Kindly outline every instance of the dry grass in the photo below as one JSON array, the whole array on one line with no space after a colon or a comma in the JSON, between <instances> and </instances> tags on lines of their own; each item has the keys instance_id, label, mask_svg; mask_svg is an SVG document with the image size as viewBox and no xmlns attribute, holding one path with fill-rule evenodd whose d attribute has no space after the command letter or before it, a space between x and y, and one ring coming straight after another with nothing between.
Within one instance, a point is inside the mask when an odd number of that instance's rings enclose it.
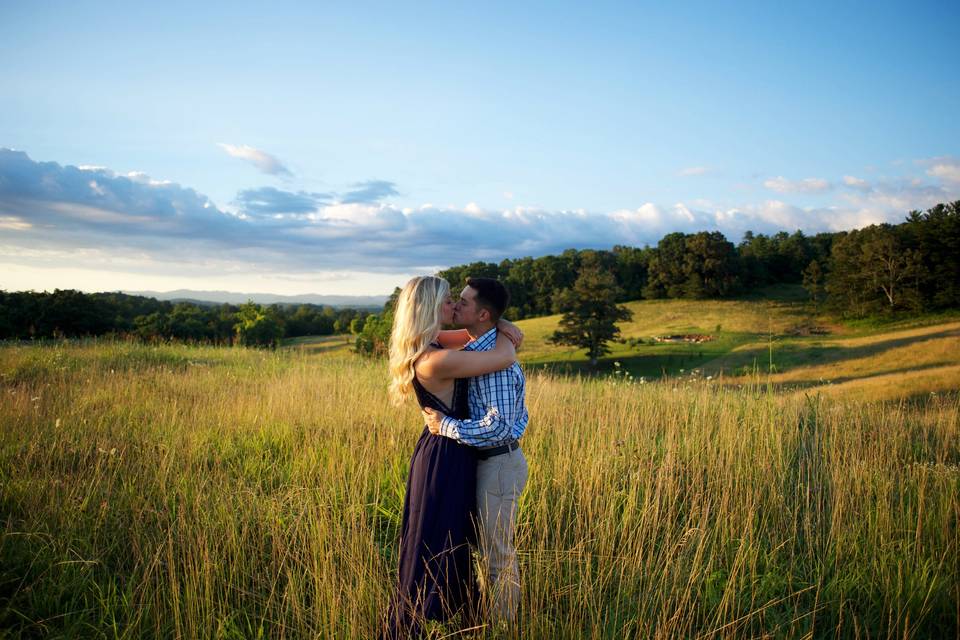
<instances>
[{"instance_id":1,"label":"dry grass","mask_svg":"<svg viewBox=\"0 0 960 640\"><path fill-rule=\"evenodd\" d=\"M920 395L932 392L960 391L960 323L954 322L919 328L854 337L829 337L784 344L779 342L773 346L773 360L784 369L769 376L770 382L780 387L822 392L832 395L856 396L868 400L886 400ZM737 348L726 356L716 359L704 367L704 373L715 375L725 372L727 383L734 384L741 382L736 376L730 376L728 372L749 369L756 365L766 369L769 344L751 343Z\"/></svg>"},{"instance_id":2,"label":"dry grass","mask_svg":"<svg viewBox=\"0 0 960 640\"><path fill-rule=\"evenodd\" d=\"M395 569L397 534L407 461L420 429L416 408L392 409L386 401L384 366L347 355L105 343L0 348L0 630L5 637L374 638ZM523 444L532 471L518 521L524 596L518 630L503 636L531 638L954 637L957 632L960 459L960 400L938 395L922 403L878 404L830 397L806 398L773 394L762 384L727 389L702 381L632 384L614 379L577 380L534 374L528 387L532 423ZM500 637L487 629L464 635Z\"/></svg>"}]
</instances>

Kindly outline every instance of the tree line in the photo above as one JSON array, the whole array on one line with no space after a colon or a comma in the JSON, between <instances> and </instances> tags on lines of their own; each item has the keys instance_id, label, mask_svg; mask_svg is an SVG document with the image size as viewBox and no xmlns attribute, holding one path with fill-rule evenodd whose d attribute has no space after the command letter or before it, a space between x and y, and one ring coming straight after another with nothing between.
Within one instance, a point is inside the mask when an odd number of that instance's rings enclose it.
<instances>
[{"instance_id":1,"label":"tree line","mask_svg":"<svg viewBox=\"0 0 960 640\"><path fill-rule=\"evenodd\" d=\"M614 306L628 300L674 298L702 299L740 296L772 284L801 284L808 292L811 304L847 319L904 312L913 313L960 308L960 205L959 201L909 213L903 223L872 225L859 230L807 236L801 232L766 235L747 232L736 246L719 232L670 233L652 247L613 246L612 250L569 249L560 254L454 266L440 272L457 294L469 277L494 277L504 282L512 295L508 318L520 319L556 313L566 314L555 340L581 340L593 360L604 352L604 341L616 335L608 325L628 317ZM63 289L48 293L0 291L0 339L20 339L111 335L132 336L146 340L173 339L231 344L271 345L286 337L356 333L356 349L363 354L385 354L398 287L380 313L315 305L200 305L188 302L176 303L118 293L86 293ZM592 337L578 337L578 327L596 324Z\"/></svg>"},{"instance_id":2,"label":"tree line","mask_svg":"<svg viewBox=\"0 0 960 640\"><path fill-rule=\"evenodd\" d=\"M56 290L52 292L0 292L0 339L31 339L96 336L121 336L138 338L146 341L171 340L266 346L277 344L283 338L344 333L359 329L369 311L308 304L293 305L285 304L261 305L251 302L240 304L202 305L190 302L173 302L119 293L85 293L74 290Z\"/></svg>"},{"instance_id":3,"label":"tree line","mask_svg":"<svg viewBox=\"0 0 960 640\"><path fill-rule=\"evenodd\" d=\"M904 223L872 225L860 230L806 236L800 231L769 235L747 232L736 246L720 232L669 233L654 247L615 246L612 250L568 250L559 255L504 260L499 263L479 262L453 267L439 272L458 292L468 277L484 276L501 279L512 293L508 317L518 319L558 313L583 268L596 268L612 277L618 301L671 298L704 299L728 298L748 294L772 284L801 284L807 289L813 302L842 317L860 318L880 313L933 311L960 306L960 201L936 206L924 212L910 211Z\"/></svg>"},{"instance_id":4,"label":"tree line","mask_svg":"<svg viewBox=\"0 0 960 640\"><path fill-rule=\"evenodd\" d=\"M736 246L720 232L672 233L663 237L655 247L614 246L612 250L566 250L561 254L465 264L443 270L437 274L450 282L456 296L469 277L492 277L504 281L512 297L506 316L515 320L561 312L560 329L550 337L554 342L586 348L591 363L607 352L606 342L617 337L616 322L629 319L629 311L618 303L642 299L685 298L690 299L727 298L749 294L772 284L803 285L815 310L825 310L844 318L861 318L872 315L928 312L960 307L960 201L938 205L924 212L911 211L903 223L874 225L858 230L807 236L800 231L767 235L748 232ZM389 301L382 313L366 317L357 339L357 351L369 354L385 354L392 320L392 305Z\"/></svg>"}]
</instances>

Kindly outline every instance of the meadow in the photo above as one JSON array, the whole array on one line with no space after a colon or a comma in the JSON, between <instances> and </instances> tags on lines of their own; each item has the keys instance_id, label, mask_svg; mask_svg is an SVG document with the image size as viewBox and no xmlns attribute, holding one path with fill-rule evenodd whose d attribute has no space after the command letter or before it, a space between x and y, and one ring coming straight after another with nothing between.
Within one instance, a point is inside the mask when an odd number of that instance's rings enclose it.
<instances>
[{"instance_id":1,"label":"meadow","mask_svg":"<svg viewBox=\"0 0 960 640\"><path fill-rule=\"evenodd\" d=\"M830 336L791 337L789 329L803 318L794 305L684 308L652 302L625 327L625 338L692 329L716 332L719 339L705 345L618 344L599 375L584 376L575 354L546 344L550 319L524 321L531 425L523 442L531 473L517 521L524 597L518 627L506 633L451 624L433 629L435 637L612 638L935 638L960 636L960 426L955 319L872 328L834 328ZM391 407L386 400L384 363L358 358L338 339L299 342L279 350L85 341L0 345L0 638L375 638L395 571L399 521L408 459L421 428L415 406ZM915 380L905 348L929 377ZM901 374L903 384L873 382ZM572 362L572 376L556 372Z\"/></svg>"}]
</instances>

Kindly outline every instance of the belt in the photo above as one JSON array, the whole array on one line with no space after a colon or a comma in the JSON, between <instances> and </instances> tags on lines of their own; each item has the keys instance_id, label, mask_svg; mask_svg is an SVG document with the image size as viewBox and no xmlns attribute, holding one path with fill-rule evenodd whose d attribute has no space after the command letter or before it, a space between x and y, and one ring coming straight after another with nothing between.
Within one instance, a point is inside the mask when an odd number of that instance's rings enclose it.
<instances>
[{"instance_id":1,"label":"belt","mask_svg":"<svg viewBox=\"0 0 960 640\"><path fill-rule=\"evenodd\" d=\"M483 460L513 451L519 448L520 445L518 440L512 440L510 443L495 447L484 449L478 449L476 454L479 460Z\"/></svg>"}]
</instances>

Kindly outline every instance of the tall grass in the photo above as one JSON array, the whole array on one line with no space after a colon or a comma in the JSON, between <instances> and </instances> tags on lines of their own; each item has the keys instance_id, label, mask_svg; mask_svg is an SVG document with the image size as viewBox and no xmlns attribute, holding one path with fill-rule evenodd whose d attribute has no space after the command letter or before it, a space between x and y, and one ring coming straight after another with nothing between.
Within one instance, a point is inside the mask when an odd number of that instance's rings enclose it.
<instances>
[{"instance_id":1,"label":"tall grass","mask_svg":"<svg viewBox=\"0 0 960 640\"><path fill-rule=\"evenodd\" d=\"M408 458L421 429L415 406L394 409L386 402L384 366L346 355L104 343L0 347L0 637L375 638L396 566L396 546ZM635 385L618 379L582 380L533 375L529 382L530 427L523 443L531 469L517 524L524 590L519 625L505 635L528 638L953 637L958 634L958 522L960 515L960 402L955 395L934 396L927 403L871 404L832 398L774 395L762 384L720 389L702 380ZM496 632L480 628L464 636L497 637ZM458 634L453 625L437 633Z\"/></svg>"}]
</instances>

